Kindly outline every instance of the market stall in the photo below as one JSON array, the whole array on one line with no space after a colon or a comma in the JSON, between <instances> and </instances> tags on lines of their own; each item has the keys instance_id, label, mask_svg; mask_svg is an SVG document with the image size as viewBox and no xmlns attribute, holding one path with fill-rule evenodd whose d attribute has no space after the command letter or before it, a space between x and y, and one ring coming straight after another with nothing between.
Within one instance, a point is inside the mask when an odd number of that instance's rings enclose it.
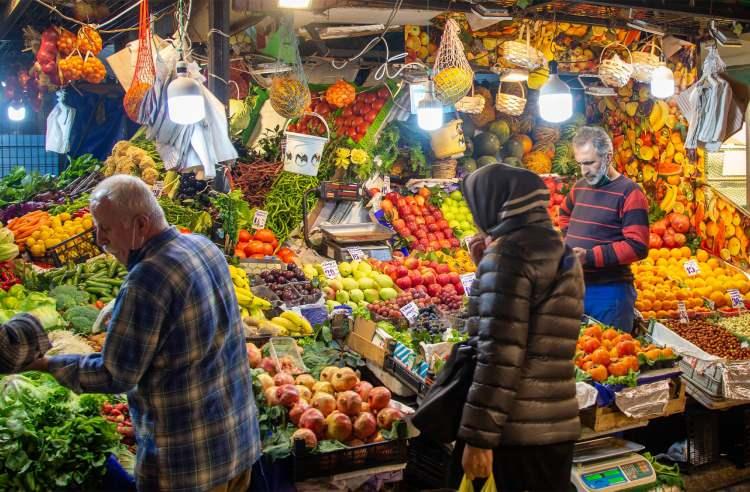
<instances>
[{"instance_id":1,"label":"market stall","mask_svg":"<svg viewBox=\"0 0 750 492\"><path fill-rule=\"evenodd\" d=\"M300 11L290 16L257 4L243 10L273 10L262 18L195 35L188 27L192 13L180 3L175 13L144 1L131 11L139 41L102 53L108 44L107 13L93 11L42 26L30 20L23 39L34 58L4 84L9 101L38 104L60 91L47 118L47 149L69 154L75 110L65 103L64 93L110 82L118 87L123 111L139 131L113 142L104 158L71 154L63 171L54 177L18 167L0 177L0 322L24 311L39 317L53 342L52 354L101 352L107 329L99 311L116 298L128 271L98 247L88 194L104 178L120 174L136 176L152 188L169 222L182 233L208 236L225 254L243 321L263 443L254 490L355 488L407 481L416 487L441 486L450 446L433 446L409 422L457 343L467 340L464 307L477 271L466 244L478 231L459 186L460 179L478 168L500 161L540 174L550 193L549 214L557 227L562 204L581 174L571 144L583 125L600 125L612 136L616 169L639 185L649 199L649 256L633 266L638 326L631 336L591 319L583 319L574 360L583 433L570 482L587 491L606 477L631 481L630 486L680 485L679 473L653 459L642 444L599 439L689 415L693 400L712 410L734 408L722 418L722 441L739 467L748 464L750 399L750 213L708 182L707 153L740 128L746 102L730 97L723 130L708 138L692 91L709 79L726 81L726 66L710 38L729 44L726 20L700 35L659 18L656 26L624 16L623 9L578 11L565 1L546 10L536 2L500 11L484 8L408 11L410 22L395 29L401 5L378 14L392 14L385 24L362 33L343 25L321 28ZM75 396L48 378L32 373L0 379L0 424L17 434L19 421L32 437L1 449L0 482L25 491L94 487L120 480L130 487L135 437L125 400L120 395ZM200 44L218 31L233 50L226 105L203 84L218 77ZM373 40L357 55L310 55L310 44L342 35ZM160 31L148 16L177 13L177 33ZM64 447L65 462L35 451L47 440ZM692 466L718 460L718 443L708 460L672 459ZM385 57L366 56L375 42L385 44ZM635 480L626 469L647 470ZM404 54L391 58L389 42Z\"/></svg>"}]
</instances>

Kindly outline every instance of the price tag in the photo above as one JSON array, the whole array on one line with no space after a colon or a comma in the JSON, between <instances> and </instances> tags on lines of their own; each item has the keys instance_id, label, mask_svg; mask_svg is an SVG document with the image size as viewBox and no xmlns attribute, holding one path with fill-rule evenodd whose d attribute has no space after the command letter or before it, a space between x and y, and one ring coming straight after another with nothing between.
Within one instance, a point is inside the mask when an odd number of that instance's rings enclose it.
<instances>
[{"instance_id":1,"label":"price tag","mask_svg":"<svg viewBox=\"0 0 750 492\"><path fill-rule=\"evenodd\" d=\"M347 248L347 253L351 256L352 260L364 260L368 257L367 256L361 248Z\"/></svg>"},{"instance_id":2,"label":"price tag","mask_svg":"<svg viewBox=\"0 0 750 492\"><path fill-rule=\"evenodd\" d=\"M732 309L745 309L744 301L742 295L738 289L730 289L726 291L730 296L732 304Z\"/></svg>"},{"instance_id":3,"label":"price tag","mask_svg":"<svg viewBox=\"0 0 750 492\"><path fill-rule=\"evenodd\" d=\"M329 279L335 279L340 275L338 267L337 262L332 260L332 261L323 262L321 265L324 275Z\"/></svg>"},{"instance_id":4,"label":"price tag","mask_svg":"<svg viewBox=\"0 0 750 492\"><path fill-rule=\"evenodd\" d=\"M163 190L164 186L164 181L156 181L152 187L153 194L158 198L161 194Z\"/></svg>"},{"instance_id":5,"label":"price tag","mask_svg":"<svg viewBox=\"0 0 750 492\"><path fill-rule=\"evenodd\" d=\"M412 301L401 308L400 311L408 321L410 324L415 321L419 314L419 309L417 305Z\"/></svg>"},{"instance_id":6,"label":"price tag","mask_svg":"<svg viewBox=\"0 0 750 492\"><path fill-rule=\"evenodd\" d=\"M698 264L696 260L689 260L683 263L683 267L688 276L692 277L700 274L701 272Z\"/></svg>"},{"instance_id":7,"label":"price tag","mask_svg":"<svg viewBox=\"0 0 750 492\"><path fill-rule=\"evenodd\" d=\"M390 176L384 176L383 181L383 188L382 192L384 195L390 193L391 189Z\"/></svg>"},{"instance_id":8,"label":"price tag","mask_svg":"<svg viewBox=\"0 0 750 492\"><path fill-rule=\"evenodd\" d=\"M268 212L261 210L256 210L255 215L254 213L252 228L257 230L265 228L266 223L268 215Z\"/></svg>"},{"instance_id":9,"label":"price tag","mask_svg":"<svg viewBox=\"0 0 750 492\"><path fill-rule=\"evenodd\" d=\"M704 302L704 306L708 308L709 310L714 311L715 309L715 303L711 300L707 298L703 298Z\"/></svg>"},{"instance_id":10,"label":"price tag","mask_svg":"<svg viewBox=\"0 0 750 492\"><path fill-rule=\"evenodd\" d=\"M475 273L467 273L460 276L461 282L463 286L464 290L464 295L467 296L469 295L472 285L475 279Z\"/></svg>"},{"instance_id":11,"label":"price tag","mask_svg":"<svg viewBox=\"0 0 750 492\"><path fill-rule=\"evenodd\" d=\"M688 324L689 320L688 313L684 302L680 301L679 303L678 301L678 308L679 320L681 324Z\"/></svg>"}]
</instances>

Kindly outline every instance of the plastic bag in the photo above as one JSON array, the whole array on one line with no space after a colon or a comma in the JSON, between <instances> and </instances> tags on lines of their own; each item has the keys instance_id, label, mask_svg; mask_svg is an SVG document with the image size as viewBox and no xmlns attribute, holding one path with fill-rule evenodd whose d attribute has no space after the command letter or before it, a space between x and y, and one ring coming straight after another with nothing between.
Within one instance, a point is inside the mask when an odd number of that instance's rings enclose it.
<instances>
[{"instance_id":1,"label":"plastic bag","mask_svg":"<svg viewBox=\"0 0 750 492\"><path fill-rule=\"evenodd\" d=\"M142 123L141 113L142 105L144 98L154 84L156 78L156 74L152 52L152 40L150 24L148 0L142 0L140 7L139 34L139 39L137 60L132 82L128 90L125 95L123 103L126 113L131 120L138 123Z\"/></svg>"},{"instance_id":2,"label":"plastic bag","mask_svg":"<svg viewBox=\"0 0 750 492\"><path fill-rule=\"evenodd\" d=\"M494 478L494 474L490 474L489 478L485 482L480 492L498 492ZM474 492L474 489L472 481L468 479L467 475L464 475L458 490L458 492Z\"/></svg>"},{"instance_id":3,"label":"plastic bag","mask_svg":"<svg viewBox=\"0 0 750 492\"><path fill-rule=\"evenodd\" d=\"M77 111L73 108L64 104L64 91L57 92L58 102L48 116L45 143L46 151L66 154L70 148L70 135Z\"/></svg>"},{"instance_id":4,"label":"plastic bag","mask_svg":"<svg viewBox=\"0 0 750 492\"><path fill-rule=\"evenodd\" d=\"M297 40L294 29L292 17L286 16L282 22L277 32L277 61L271 82L269 93L271 105L278 114L289 119L300 117L304 112L305 108L310 104L311 97L307 81L299 52Z\"/></svg>"},{"instance_id":5,"label":"plastic bag","mask_svg":"<svg viewBox=\"0 0 750 492\"><path fill-rule=\"evenodd\" d=\"M448 19L446 23L440 46L437 53L435 63L433 68L434 78L435 97L444 104L449 105L454 104L468 94L472 87L474 74L466 57L464 47L459 37L460 28L454 19Z\"/></svg>"}]
</instances>

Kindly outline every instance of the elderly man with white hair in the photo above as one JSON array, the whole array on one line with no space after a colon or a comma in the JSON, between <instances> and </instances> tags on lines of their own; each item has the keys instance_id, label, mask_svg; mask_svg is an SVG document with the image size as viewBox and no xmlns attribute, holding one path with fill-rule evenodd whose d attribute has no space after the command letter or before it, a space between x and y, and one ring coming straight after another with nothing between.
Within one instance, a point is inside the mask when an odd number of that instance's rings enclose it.
<instances>
[{"instance_id":1,"label":"elderly man with white hair","mask_svg":"<svg viewBox=\"0 0 750 492\"><path fill-rule=\"evenodd\" d=\"M77 392L110 393L127 393L137 441L136 483L139 491L247 491L250 481L250 469L260 455L260 438L240 314L227 264L220 250L204 236L180 233L168 225L162 210L149 188L139 178L120 175L103 180L92 193L90 203L99 244L127 267L128 273L115 302L102 353L83 356L70 355L38 359L29 369L48 371L64 385Z\"/></svg>"}]
</instances>

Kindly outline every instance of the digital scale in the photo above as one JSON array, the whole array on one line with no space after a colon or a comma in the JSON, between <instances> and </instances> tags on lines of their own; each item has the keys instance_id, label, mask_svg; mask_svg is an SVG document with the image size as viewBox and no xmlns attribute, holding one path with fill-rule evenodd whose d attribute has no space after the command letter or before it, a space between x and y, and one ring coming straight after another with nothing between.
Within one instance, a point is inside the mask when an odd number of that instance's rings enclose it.
<instances>
[{"instance_id":1,"label":"digital scale","mask_svg":"<svg viewBox=\"0 0 750 492\"><path fill-rule=\"evenodd\" d=\"M382 261L387 261L392 258L391 249L387 241L393 237L394 231L378 223L323 224L319 226L324 238L319 246L315 246L310 239L310 225L308 219L307 200L310 194L316 193L323 202L337 202L328 222L335 222L347 216L351 210L352 202L360 201L362 197L359 184L351 184L328 182L322 182L319 187L307 191L303 198L303 232L305 241L308 247L317 251L322 255L340 261L350 261L352 258L349 252L349 248L355 248L360 250L367 256Z\"/></svg>"},{"instance_id":2,"label":"digital scale","mask_svg":"<svg viewBox=\"0 0 750 492\"><path fill-rule=\"evenodd\" d=\"M656 474L650 462L638 453L644 449L642 445L614 437L605 437L575 444L573 463L571 471L571 482L579 492L605 491L610 492L627 490L656 482Z\"/></svg>"}]
</instances>

